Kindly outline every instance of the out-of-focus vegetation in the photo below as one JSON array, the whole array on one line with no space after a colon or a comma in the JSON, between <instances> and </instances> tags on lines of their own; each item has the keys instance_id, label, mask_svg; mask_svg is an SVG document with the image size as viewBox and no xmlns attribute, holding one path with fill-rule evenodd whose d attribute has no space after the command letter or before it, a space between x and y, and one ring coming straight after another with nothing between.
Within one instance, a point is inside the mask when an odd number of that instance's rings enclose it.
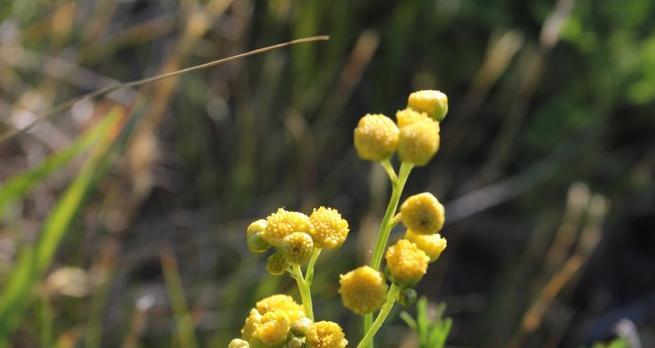
<instances>
[{"instance_id":1,"label":"out-of-focus vegetation","mask_svg":"<svg viewBox=\"0 0 655 348\"><path fill-rule=\"evenodd\" d=\"M286 0L254 1L22 0L0 2L0 132L18 130L61 102L119 81L143 78L303 36L330 34L330 41L284 49L80 103L39 123L37 127L0 144L0 345L15 347L114 347L223 346L240 330L241 320L257 298L294 288L293 282L267 276L260 261L248 256L242 233L247 223L281 205L305 211L320 201L340 209L354 230L339 258L327 252L314 286L320 316L346 324L347 337L360 335L359 320L344 311L336 293L338 275L367 258L388 193L383 171L358 160L352 150L352 129L363 112L386 112L404 107L408 92L429 87L448 92L452 111L442 125L443 145L432 164L415 172L405 194L428 190L446 201L448 250L419 286L430 300L449 303L445 315L454 321L447 345L493 347L587 346L619 336L631 345L654 345L655 279L651 274L655 259L655 136L655 2L648 0L467 1L463 0L354 1ZM400 319L387 323L378 347L396 347L417 342ZM631 321L630 331L618 324L622 318Z\"/></svg>"}]
</instances>

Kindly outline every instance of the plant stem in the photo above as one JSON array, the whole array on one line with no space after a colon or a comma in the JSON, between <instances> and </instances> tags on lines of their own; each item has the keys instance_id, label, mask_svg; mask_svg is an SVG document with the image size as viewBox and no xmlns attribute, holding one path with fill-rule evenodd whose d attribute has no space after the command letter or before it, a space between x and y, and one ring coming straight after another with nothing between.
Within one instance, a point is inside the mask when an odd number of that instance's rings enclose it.
<instances>
[{"instance_id":1,"label":"plant stem","mask_svg":"<svg viewBox=\"0 0 655 348\"><path fill-rule=\"evenodd\" d=\"M314 320L313 309L311 294L308 284L303 276L301 269L299 265L292 265L292 273L296 280L305 312L305 313L312 321Z\"/></svg>"},{"instance_id":2,"label":"plant stem","mask_svg":"<svg viewBox=\"0 0 655 348\"><path fill-rule=\"evenodd\" d=\"M389 178L392 183L396 181L397 181L397 176L393 167L389 160L388 159L380 162L380 163L385 170Z\"/></svg>"},{"instance_id":3,"label":"plant stem","mask_svg":"<svg viewBox=\"0 0 655 348\"><path fill-rule=\"evenodd\" d=\"M399 171L399 175L395 180L389 175L392 186L392 191L379 231L370 266L376 270L380 268L384 251L388 242L391 230L395 223L394 218L402 192L413 166L412 164L402 162ZM369 313L364 316L363 324L364 334L368 333L373 323L373 314ZM387 173L390 173L386 166L390 167L391 172L395 173L388 160L381 162ZM374 345L372 339L368 347L373 348Z\"/></svg>"},{"instance_id":4,"label":"plant stem","mask_svg":"<svg viewBox=\"0 0 655 348\"><path fill-rule=\"evenodd\" d=\"M363 348L367 347L372 344L373 338L377 332L379 330L391 311L399 293L399 289L396 284L392 284L387 295L385 304L382 307L377 317L370 327L367 331L365 335L362 339L357 346L357 348Z\"/></svg>"},{"instance_id":5,"label":"plant stem","mask_svg":"<svg viewBox=\"0 0 655 348\"><path fill-rule=\"evenodd\" d=\"M315 248L307 266L305 280L306 281L309 288L311 288L311 286L313 279L314 271L314 267L319 256L322 250L322 249L319 248Z\"/></svg>"}]
</instances>

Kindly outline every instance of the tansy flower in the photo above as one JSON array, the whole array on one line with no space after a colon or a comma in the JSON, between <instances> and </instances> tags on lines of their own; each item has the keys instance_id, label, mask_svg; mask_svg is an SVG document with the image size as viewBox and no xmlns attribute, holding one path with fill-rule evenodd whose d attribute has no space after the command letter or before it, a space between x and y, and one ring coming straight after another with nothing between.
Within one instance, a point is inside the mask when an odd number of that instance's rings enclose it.
<instances>
[{"instance_id":1,"label":"tansy flower","mask_svg":"<svg viewBox=\"0 0 655 348\"><path fill-rule=\"evenodd\" d=\"M401 128L414 122L424 120L425 117L429 117L424 113L420 112L408 107L402 110L396 112L396 121L399 128Z\"/></svg>"},{"instance_id":2,"label":"tansy flower","mask_svg":"<svg viewBox=\"0 0 655 348\"><path fill-rule=\"evenodd\" d=\"M405 239L401 239L394 245L388 248L386 255L386 261L387 267L394 281L399 285L403 287L412 287L421 279L426 272L429 259L425 252L420 249L413 243Z\"/></svg>"},{"instance_id":3,"label":"tansy flower","mask_svg":"<svg viewBox=\"0 0 655 348\"><path fill-rule=\"evenodd\" d=\"M381 273L368 266L363 266L340 276L340 286L339 290L344 306L351 310L358 315L362 315L370 313L380 308L384 303L388 287Z\"/></svg>"},{"instance_id":4,"label":"tansy flower","mask_svg":"<svg viewBox=\"0 0 655 348\"><path fill-rule=\"evenodd\" d=\"M242 339L249 341L253 341L255 337L255 333L260 324L261 324L262 316L256 309L251 309L249 316L246 319L243 327L241 330L241 335Z\"/></svg>"},{"instance_id":5,"label":"tansy flower","mask_svg":"<svg viewBox=\"0 0 655 348\"><path fill-rule=\"evenodd\" d=\"M314 210L310 216L310 220L314 228L312 236L318 247L327 249L331 249L339 247L343 244L346 239L349 232L348 222L342 218L338 211L336 209L328 208L322 206Z\"/></svg>"},{"instance_id":6,"label":"tansy flower","mask_svg":"<svg viewBox=\"0 0 655 348\"><path fill-rule=\"evenodd\" d=\"M294 232L300 232L311 233L312 227L308 216L298 212L288 211L284 209L280 208L277 212L270 215L267 219L268 224L262 235L265 241L278 248L282 246L284 237Z\"/></svg>"},{"instance_id":7,"label":"tansy flower","mask_svg":"<svg viewBox=\"0 0 655 348\"><path fill-rule=\"evenodd\" d=\"M314 249L314 242L311 236L303 232L295 232L290 234L283 239L282 251L287 261L293 264L301 264L307 261L311 256Z\"/></svg>"},{"instance_id":8,"label":"tansy flower","mask_svg":"<svg viewBox=\"0 0 655 348\"><path fill-rule=\"evenodd\" d=\"M412 122L401 127L398 142L398 153L399 159L403 162L411 163L417 166L422 166L428 163L439 149L440 134L439 136L440 129L438 123L424 114L418 114L421 115Z\"/></svg>"},{"instance_id":9,"label":"tansy flower","mask_svg":"<svg viewBox=\"0 0 655 348\"><path fill-rule=\"evenodd\" d=\"M400 209L400 216L403 223L407 229L419 234L433 234L439 232L442 228L445 222L445 213L443 205L439 202L435 196L428 192L425 192L411 196L405 200Z\"/></svg>"},{"instance_id":10,"label":"tansy flower","mask_svg":"<svg viewBox=\"0 0 655 348\"><path fill-rule=\"evenodd\" d=\"M395 123L389 118L381 114L368 114L361 118L354 132L354 144L360 158L373 161L381 161L390 157L395 151L398 144L399 130Z\"/></svg>"},{"instance_id":11,"label":"tansy flower","mask_svg":"<svg viewBox=\"0 0 655 348\"><path fill-rule=\"evenodd\" d=\"M437 121L442 121L445 117L448 111L448 97L443 93L436 90L422 90L410 94L408 98L408 106L417 111L426 113L429 116Z\"/></svg>"},{"instance_id":12,"label":"tansy flower","mask_svg":"<svg viewBox=\"0 0 655 348\"><path fill-rule=\"evenodd\" d=\"M268 257L266 266L266 270L271 274L275 276L282 275L287 270L289 266L289 262L287 260L282 254L278 252L279 253L275 253Z\"/></svg>"},{"instance_id":13,"label":"tansy flower","mask_svg":"<svg viewBox=\"0 0 655 348\"><path fill-rule=\"evenodd\" d=\"M342 328L336 323L328 321L322 321L312 324L307 332L306 341L308 348L345 348L348 342L345 338Z\"/></svg>"},{"instance_id":14,"label":"tansy flower","mask_svg":"<svg viewBox=\"0 0 655 348\"><path fill-rule=\"evenodd\" d=\"M262 343L269 345L277 345L282 343L286 340L290 330L290 324L289 319L286 314L280 311L274 311L263 314L260 325L256 328L255 335Z\"/></svg>"},{"instance_id":15,"label":"tansy flower","mask_svg":"<svg viewBox=\"0 0 655 348\"><path fill-rule=\"evenodd\" d=\"M437 233L428 235L416 233L408 229L404 238L414 243L419 248L425 252L430 259L430 263L436 261L440 256L442 252L446 249L447 245L447 240Z\"/></svg>"},{"instance_id":16,"label":"tansy flower","mask_svg":"<svg viewBox=\"0 0 655 348\"><path fill-rule=\"evenodd\" d=\"M248 342L244 340L240 339L234 339L228 344L228 348L250 348L250 346Z\"/></svg>"},{"instance_id":17,"label":"tansy flower","mask_svg":"<svg viewBox=\"0 0 655 348\"><path fill-rule=\"evenodd\" d=\"M256 303L256 308L262 315L272 311L280 311L285 313L289 319L290 322L294 322L305 316L304 310L302 306L294 301L292 297L288 295L276 294L263 299Z\"/></svg>"}]
</instances>

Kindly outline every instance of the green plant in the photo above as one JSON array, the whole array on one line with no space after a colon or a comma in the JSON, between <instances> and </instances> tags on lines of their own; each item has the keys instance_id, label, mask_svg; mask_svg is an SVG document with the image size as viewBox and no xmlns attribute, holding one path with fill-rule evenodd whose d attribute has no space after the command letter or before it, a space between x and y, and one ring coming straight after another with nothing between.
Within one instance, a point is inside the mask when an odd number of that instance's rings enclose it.
<instances>
[{"instance_id":1,"label":"green plant","mask_svg":"<svg viewBox=\"0 0 655 348\"><path fill-rule=\"evenodd\" d=\"M416 318L414 318L406 311L400 312L400 317L404 320L406 324L416 332L418 336L418 348L440 348L444 347L447 338L450 332L452 325L452 319L442 317L446 308L446 304L439 304L431 315L427 298L423 297L418 300L416 305L417 311Z\"/></svg>"},{"instance_id":2,"label":"green plant","mask_svg":"<svg viewBox=\"0 0 655 348\"><path fill-rule=\"evenodd\" d=\"M446 247L446 241L439 233L445 222L445 210L436 197L427 192L411 196L398 208L403 189L413 168L427 164L439 149L439 123L446 115L448 107L446 94L436 91L421 91L410 94L407 108L396 113L396 122L382 114L368 114L361 118L354 132L354 145L360 158L380 163L386 172L391 184L391 195L378 233L370 263L341 275L339 292L344 306L363 318L364 333L356 348L373 347L374 337L390 314L396 301L406 303L415 293L413 288L425 274L429 263L437 260ZM241 331L241 337L231 341L229 348L271 347L343 348L349 343L338 323L316 320L313 310L311 288L316 262L323 249L337 249L344 243L349 232L349 224L335 208L319 207L308 216L302 213L280 209L266 218L251 223L246 230L248 247L252 252L261 253L274 249L267 262L267 271L276 276L289 273L296 281L303 305L298 304L288 295L276 294L259 301L251 311ZM427 301L423 298L418 304L419 314L414 326L421 337L422 347L437 347L443 346L451 325L451 321L430 321L426 315ZM391 231L399 222L406 227L405 237L388 247ZM401 165L397 173L390 160L396 152ZM386 261L386 276L381 269L383 257Z\"/></svg>"}]
</instances>

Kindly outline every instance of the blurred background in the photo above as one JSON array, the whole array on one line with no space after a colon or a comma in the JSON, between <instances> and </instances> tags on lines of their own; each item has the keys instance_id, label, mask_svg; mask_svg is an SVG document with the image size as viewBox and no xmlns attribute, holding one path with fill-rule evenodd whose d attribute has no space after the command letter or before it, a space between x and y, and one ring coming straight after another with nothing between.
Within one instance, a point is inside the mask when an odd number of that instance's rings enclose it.
<instances>
[{"instance_id":1,"label":"blurred background","mask_svg":"<svg viewBox=\"0 0 655 348\"><path fill-rule=\"evenodd\" d=\"M0 128L2 135L24 127L63 102L117 82L140 79L300 37L328 34L331 40L286 48L135 88L128 88L61 108L29 130L1 139L0 159L0 347L224 347L238 332L255 300L279 291L297 295L292 278L267 275L264 256L249 254L243 233L247 224L282 207L308 212L321 204L338 208L351 224L351 234L343 249L322 254L313 286L317 316L342 323L352 344L360 339L360 320L340 305L337 276L366 261L390 192L382 167L358 159L352 147L352 132L360 116L369 112L391 115L405 107L408 94L417 89L438 89L449 95L450 112L441 126L441 149L432 163L413 172L404 196L430 190L446 205L448 249L416 289L433 303L447 303L446 315L454 320L449 347L586 347L621 336L629 347L655 347L655 2L648 0L536 0L531 1L415 0L395 1L245 0L56 0L1 0L0 5ZM378 347L413 347L415 341L406 325L396 316L381 331Z\"/></svg>"}]
</instances>

